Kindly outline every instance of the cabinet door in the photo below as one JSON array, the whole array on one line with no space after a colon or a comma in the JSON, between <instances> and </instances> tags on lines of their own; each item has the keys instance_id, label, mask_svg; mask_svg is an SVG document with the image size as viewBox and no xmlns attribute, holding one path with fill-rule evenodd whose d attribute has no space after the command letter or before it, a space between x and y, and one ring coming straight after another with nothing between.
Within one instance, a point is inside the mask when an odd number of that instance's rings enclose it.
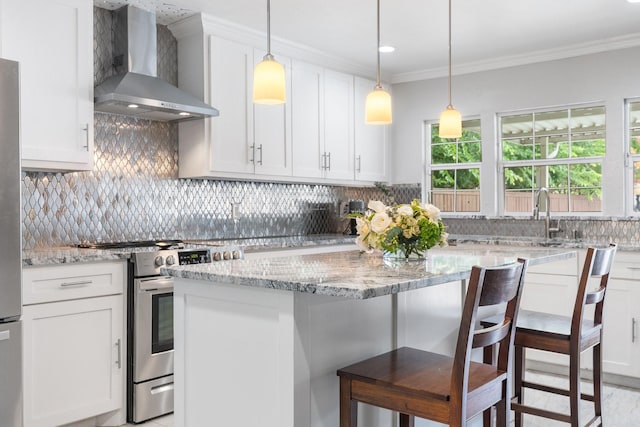
<instances>
[{"instance_id":1,"label":"cabinet door","mask_svg":"<svg viewBox=\"0 0 640 427\"><path fill-rule=\"evenodd\" d=\"M637 281L617 279L610 279L607 289L604 314L603 347L603 371L611 373L636 377L640 376L640 344L638 340L635 322L637 321L638 303L640 294ZM591 357L582 364L591 367Z\"/></svg>"},{"instance_id":2,"label":"cabinet door","mask_svg":"<svg viewBox=\"0 0 640 427\"><path fill-rule=\"evenodd\" d=\"M251 95L250 91L253 62L253 48L248 46L218 37L211 36L209 40L210 46L210 103L220 110L220 116L210 119L212 132L211 133L210 150L212 170L217 172L254 173L252 144L254 136L249 134L249 130L253 128Z\"/></svg>"},{"instance_id":3,"label":"cabinet door","mask_svg":"<svg viewBox=\"0 0 640 427\"><path fill-rule=\"evenodd\" d=\"M62 170L91 170L93 162L93 64L92 58L93 6L91 2L80 0L50 0L45 2L37 0L1 0L0 24L1 56L20 62L22 167L29 169Z\"/></svg>"},{"instance_id":4,"label":"cabinet door","mask_svg":"<svg viewBox=\"0 0 640 427\"><path fill-rule=\"evenodd\" d=\"M379 181L383 182L387 180L386 163L386 137L387 127L382 125L370 125L365 123L365 105L367 95L374 89L376 82L371 80L355 77L355 114L354 122L355 134L355 179L361 181Z\"/></svg>"},{"instance_id":5,"label":"cabinet door","mask_svg":"<svg viewBox=\"0 0 640 427\"><path fill-rule=\"evenodd\" d=\"M23 308L24 378L24 427L38 426L47 427L69 423L117 409L121 406L123 383L123 363L126 357L122 354L123 306L122 295L101 297L26 306Z\"/></svg>"},{"instance_id":6,"label":"cabinet door","mask_svg":"<svg viewBox=\"0 0 640 427\"><path fill-rule=\"evenodd\" d=\"M323 171L321 162L323 150L324 129L321 125L324 119L323 110L323 68L294 60L292 66L292 91L291 95L292 115L292 139L293 143L292 150L293 176L317 178L322 177Z\"/></svg>"},{"instance_id":7,"label":"cabinet door","mask_svg":"<svg viewBox=\"0 0 640 427\"><path fill-rule=\"evenodd\" d=\"M353 119L354 115L353 104L353 76L325 69L324 76L324 165L327 178L345 180L354 180L354 150Z\"/></svg>"},{"instance_id":8,"label":"cabinet door","mask_svg":"<svg viewBox=\"0 0 640 427\"><path fill-rule=\"evenodd\" d=\"M291 60L280 55L276 55L276 60L285 67L287 98L287 103L279 105L267 105L255 104L251 101L253 109L253 129L249 130L252 136L254 152L253 157L256 174L284 176L290 176L292 172L291 157ZM264 50L254 49L254 66L263 60ZM252 98L253 86L253 67L250 73L250 95Z\"/></svg>"}]
</instances>

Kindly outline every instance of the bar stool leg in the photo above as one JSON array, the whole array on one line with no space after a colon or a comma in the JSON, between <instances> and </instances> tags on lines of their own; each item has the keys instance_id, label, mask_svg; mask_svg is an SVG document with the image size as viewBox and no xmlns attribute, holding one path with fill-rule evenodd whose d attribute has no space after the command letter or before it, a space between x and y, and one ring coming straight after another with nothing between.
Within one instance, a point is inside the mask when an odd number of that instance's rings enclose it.
<instances>
[{"instance_id":1,"label":"bar stool leg","mask_svg":"<svg viewBox=\"0 0 640 427\"><path fill-rule=\"evenodd\" d=\"M402 427L415 427L415 417L407 414L400 413L399 416L399 426Z\"/></svg>"},{"instance_id":2,"label":"bar stool leg","mask_svg":"<svg viewBox=\"0 0 640 427\"><path fill-rule=\"evenodd\" d=\"M340 427L357 427L357 401L351 400L351 381L348 379L340 377L340 403L339 401L340 408Z\"/></svg>"},{"instance_id":3,"label":"bar stool leg","mask_svg":"<svg viewBox=\"0 0 640 427\"><path fill-rule=\"evenodd\" d=\"M603 425L602 418L602 374L601 376L602 368L602 351L601 340L600 343L593 347L593 388L594 404L595 416L600 417L600 425Z\"/></svg>"},{"instance_id":4,"label":"bar stool leg","mask_svg":"<svg viewBox=\"0 0 640 427\"><path fill-rule=\"evenodd\" d=\"M524 400L524 389L522 385L524 379L525 367L525 360L526 352L524 347L520 346L515 346L515 351L514 383L514 396L518 404L523 404ZM515 427L522 427L522 412L515 411L514 419L515 421Z\"/></svg>"},{"instance_id":5,"label":"bar stool leg","mask_svg":"<svg viewBox=\"0 0 640 427\"><path fill-rule=\"evenodd\" d=\"M570 355L570 365L569 369L570 373L569 378L570 396L570 403L571 425L573 427L579 427L581 418L580 413L580 401L581 397L580 382L580 351L572 351Z\"/></svg>"},{"instance_id":6,"label":"bar stool leg","mask_svg":"<svg viewBox=\"0 0 640 427\"><path fill-rule=\"evenodd\" d=\"M483 348L483 363L487 364L496 365L495 354L495 346L488 346ZM483 427L492 427L493 425L492 421L493 415L493 407L490 407L483 412Z\"/></svg>"}]
</instances>

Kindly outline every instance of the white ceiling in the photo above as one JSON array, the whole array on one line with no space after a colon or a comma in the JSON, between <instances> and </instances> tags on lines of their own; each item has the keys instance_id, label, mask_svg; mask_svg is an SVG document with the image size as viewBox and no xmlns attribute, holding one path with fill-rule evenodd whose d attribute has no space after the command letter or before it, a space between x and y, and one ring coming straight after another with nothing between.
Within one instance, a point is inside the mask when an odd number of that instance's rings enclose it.
<instances>
[{"instance_id":1,"label":"white ceiling","mask_svg":"<svg viewBox=\"0 0 640 427\"><path fill-rule=\"evenodd\" d=\"M640 4L632 4L624 0L452 0L452 53L454 74L528 63L640 45ZM290 40L350 61L356 65L370 67L375 76L376 52L376 0L271 0L271 37ZM447 75L447 0L381 0L381 43L396 46L395 53L381 55L381 66L386 79L396 82ZM94 0L95 6L112 8L129 3L148 10L156 9L159 23L168 24L197 12L205 12L222 19L260 31L266 31L266 0Z\"/></svg>"}]
</instances>

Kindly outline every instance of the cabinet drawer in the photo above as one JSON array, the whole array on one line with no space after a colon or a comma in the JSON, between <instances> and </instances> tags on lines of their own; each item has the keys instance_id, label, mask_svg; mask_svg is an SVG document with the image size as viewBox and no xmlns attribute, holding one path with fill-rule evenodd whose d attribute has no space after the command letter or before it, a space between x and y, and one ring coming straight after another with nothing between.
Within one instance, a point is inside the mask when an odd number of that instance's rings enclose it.
<instances>
[{"instance_id":1,"label":"cabinet drawer","mask_svg":"<svg viewBox=\"0 0 640 427\"><path fill-rule=\"evenodd\" d=\"M611 272L611 278L636 279L640 279L640 253L622 252L618 251L615 256Z\"/></svg>"},{"instance_id":2,"label":"cabinet drawer","mask_svg":"<svg viewBox=\"0 0 640 427\"><path fill-rule=\"evenodd\" d=\"M91 297L123 293L126 273L126 262L91 263L82 263L71 265L62 265L39 267L27 267L23 269L23 279L22 284L24 305Z\"/></svg>"}]
</instances>

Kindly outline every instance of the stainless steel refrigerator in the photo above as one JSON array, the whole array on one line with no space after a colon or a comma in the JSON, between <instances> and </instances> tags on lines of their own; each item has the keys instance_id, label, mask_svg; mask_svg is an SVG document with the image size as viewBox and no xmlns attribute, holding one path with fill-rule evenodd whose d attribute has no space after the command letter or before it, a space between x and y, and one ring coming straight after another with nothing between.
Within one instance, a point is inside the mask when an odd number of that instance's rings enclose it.
<instances>
[{"instance_id":1,"label":"stainless steel refrigerator","mask_svg":"<svg viewBox=\"0 0 640 427\"><path fill-rule=\"evenodd\" d=\"M19 129L19 63L0 58L0 238L2 242L0 246L0 426L5 427L22 427L22 366L21 279L20 160Z\"/></svg>"}]
</instances>

